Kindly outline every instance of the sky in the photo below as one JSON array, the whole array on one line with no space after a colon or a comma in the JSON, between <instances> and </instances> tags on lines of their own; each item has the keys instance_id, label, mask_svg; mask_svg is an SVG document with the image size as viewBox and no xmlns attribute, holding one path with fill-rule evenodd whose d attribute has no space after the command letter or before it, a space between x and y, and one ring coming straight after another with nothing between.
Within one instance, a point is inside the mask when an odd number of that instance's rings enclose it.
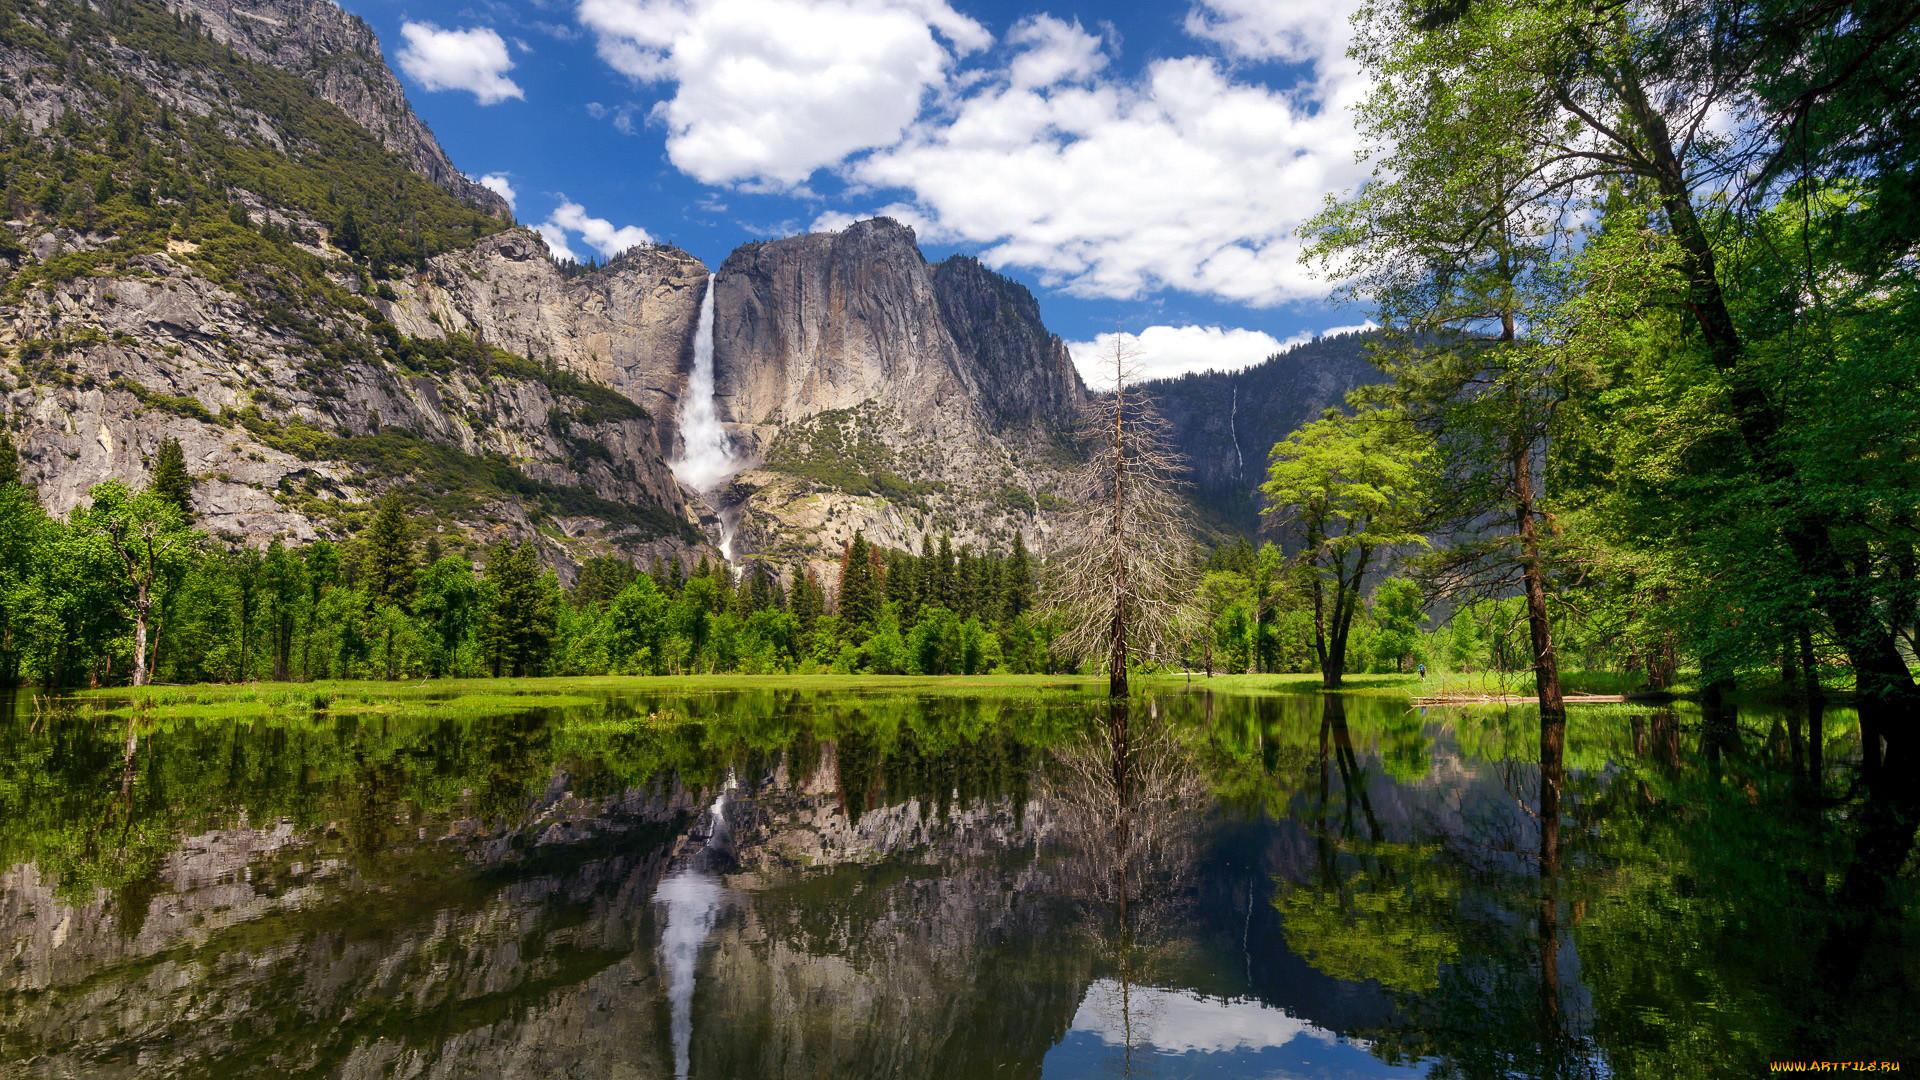
<instances>
[{"instance_id":1,"label":"sky","mask_svg":"<svg viewBox=\"0 0 1920 1080\"><path fill-rule=\"evenodd\" d=\"M601 259L640 242L674 243L716 268L736 246L887 214L913 227L930 261L965 252L1034 291L1049 329L1067 339L1090 384L1100 383L1094 355L1118 333L1135 335L1143 375L1245 367L1288 345L1366 323L1365 309L1329 299L1334 286L1300 263L1297 224L1366 176L1350 114L1367 87L1345 52L1354 0L1194 0L1157 3L930 0L478 0L466 4L389 0L341 0L372 25L413 104L459 168L509 198L519 222L540 229L557 255Z\"/></svg>"}]
</instances>

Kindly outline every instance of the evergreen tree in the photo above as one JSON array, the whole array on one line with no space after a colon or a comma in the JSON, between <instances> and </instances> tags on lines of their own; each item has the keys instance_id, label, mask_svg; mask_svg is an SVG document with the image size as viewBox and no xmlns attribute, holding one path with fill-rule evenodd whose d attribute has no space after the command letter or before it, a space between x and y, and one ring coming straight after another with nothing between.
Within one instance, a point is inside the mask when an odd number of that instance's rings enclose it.
<instances>
[{"instance_id":1,"label":"evergreen tree","mask_svg":"<svg viewBox=\"0 0 1920 1080\"><path fill-rule=\"evenodd\" d=\"M11 435L6 429L0 427L0 488L10 484L24 484L17 451Z\"/></svg>"},{"instance_id":2,"label":"evergreen tree","mask_svg":"<svg viewBox=\"0 0 1920 1080\"><path fill-rule=\"evenodd\" d=\"M957 603L954 575L955 557L950 535L942 535L939 541L932 577L926 600L927 604L953 610Z\"/></svg>"},{"instance_id":3,"label":"evergreen tree","mask_svg":"<svg viewBox=\"0 0 1920 1080\"><path fill-rule=\"evenodd\" d=\"M1031 610L1033 603L1033 590L1032 571L1029 555L1025 546L1023 532L1016 530L1013 541L1012 552L1006 562L1003 578L1003 611L1005 619L1010 621Z\"/></svg>"},{"instance_id":4,"label":"evergreen tree","mask_svg":"<svg viewBox=\"0 0 1920 1080\"><path fill-rule=\"evenodd\" d=\"M415 567L411 524L407 517L405 503L398 492L390 492L379 501L375 517L365 534L360 580L367 593L370 602L391 604L404 609L410 604L415 586Z\"/></svg>"},{"instance_id":5,"label":"evergreen tree","mask_svg":"<svg viewBox=\"0 0 1920 1080\"><path fill-rule=\"evenodd\" d=\"M493 676L509 674L517 677L535 673L545 664L551 649L555 630L555 611L550 594L542 586L535 549L529 541L518 545L500 544L491 551L483 576L492 596L482 644Z\"/></svg>"},{"instance_id":6,"label":"evergreen tree","mask_svg":"<svg viewBox=\"0 0 1920 1080\"><path fill-rule=\"evenodd\" d=\"M855 536L845 547L840 568L838 611L840 616L843 639L856 642L864 638L871 630L880 600L880 583L875 572L872 546L865 540L863 532L856 532Z\"/></svg>"},{"instance_id":7,"label":"evergreen tree","mask_svg":"<svg viewBox=\"0 0 1920 1080\"><path fill-rule=\"evenodd\" d=\"M937 555L931 534L923 533L918 557L916 561L914 601L915 619L919 608L938 605L942 602L938 594L939 578L937 566Z\"/></svg>"},{"instance_id":8,"label":"evergreen tree","mask_svg":"<svg viewBox=\"0 0 1920 1080\"><path fill-rule=\"evenodd\" d=\"M813 568L809 566L804 568L795 581L792 593L792 610L802 635L811 635L825 609L824 593Z\"/></svg>"},{"instance_id":9,"label":"evergreen tree","mask_svg":"<svg viewBox=\"0 0 1920 1080\"><path fill-rule=\"evenodd\" d=\"M896 606L900 620L909 624L917 617L918 576L915 558L910 552L891 550L886 554L885 599Z\"/></svg>"},{"instance_id":10,"label":"evergreen tree","mask_svg":"<svg viewBox=\"0 0 1920 1080\"><path fill-rule=\"evenodd\" d=\"M161 442L153 463L149 490L164 501L180 510L190 522L193 514L192 495L192 481L187 471L182 447L176 438L168 437Z\"/></svg>"}]
</instances>

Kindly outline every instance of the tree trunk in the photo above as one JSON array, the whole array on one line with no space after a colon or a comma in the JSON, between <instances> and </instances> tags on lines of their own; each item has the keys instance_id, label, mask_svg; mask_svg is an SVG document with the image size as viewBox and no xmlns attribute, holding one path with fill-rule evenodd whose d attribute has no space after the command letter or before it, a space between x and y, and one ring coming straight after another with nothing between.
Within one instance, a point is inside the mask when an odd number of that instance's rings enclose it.
<instances>
[{"instance_id":1,"label":"tree trunk","mask_svg":"<svg viewBox=\"0 0 1920 1080\"><path fill-rule=\"evenodd\" d=\"M1624 105L1652 157L1653 173L1672 234L1682 252L1682 271L1688 280L1688 308L1695 317L1713 363L1729 380L1730 404L1744 444L1761 476L1789 490L1798 486L1793 464L1781 456L1777 443L1782 420L1780 409L1741 360L1744 347L1719 283L1713 246L1693 209L1685 174L1672 148L1671 137L1662 117L1650 104L1634 72L1620 71ZM1828 615L1855 671L1863 729L1869 724L1892 736L1908 734L1920 709L1920 690L1899 654L1892 630L1871 612L1861 590L1849 587L1858 579L1837 556L1827 524L1803 508L1785 507L1793 516L1781 532L1804 577L1815 583L1815 604Z\"/></svg>"},{"instance_id":2,"label":"tree trunk","mask_svg":"<svg viewBox=\"0 0 1920 1080\"><path fill-rule=\"evenodd\" d=\"M1559 653L1553 649L1553 624L1548 619L1548 587L1545 568L1540 565L1540 523L1534 520L1536 505L1531 443L1518 437L1509 449L1513 455L1513 516L1521 531L1521 577L1526 587L1526 633L1534 654L1534 692L1540 701L1540 746L1545 749L1550 725L1556 745L1567 727L1567 700L1562 696L1559 675Z\"/></svg>"},{"instance_id":3,"label":"tree trunk","mask_svg":"<svg viewBox=\"0 0 1920 1080\"><path fill-rule=\"evenodd\" d=\"M149 676L147 664L147 651L149 627L150 605L146 589L142 586L137 597L134 610L135 630L134 636L132 686L139 687L147 685Z\"/></svg>"}]
</instances>

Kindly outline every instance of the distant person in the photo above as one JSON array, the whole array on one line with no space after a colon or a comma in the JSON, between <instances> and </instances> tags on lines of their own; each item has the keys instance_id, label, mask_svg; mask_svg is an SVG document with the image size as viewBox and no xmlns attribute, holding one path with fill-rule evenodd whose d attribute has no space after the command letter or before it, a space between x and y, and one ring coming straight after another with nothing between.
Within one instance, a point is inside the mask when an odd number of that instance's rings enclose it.
<instances>
[{"instance_id":1,"label":"distant person","mask_svg":"<svg viewBox=\"0 0 1920 1080\"><path fill-rule=\"evenodd\" d=\"M1416 671L1419 678L1424 680L1426 669L1424 663L1416 663Z\"/></svg>"}]
</instances>

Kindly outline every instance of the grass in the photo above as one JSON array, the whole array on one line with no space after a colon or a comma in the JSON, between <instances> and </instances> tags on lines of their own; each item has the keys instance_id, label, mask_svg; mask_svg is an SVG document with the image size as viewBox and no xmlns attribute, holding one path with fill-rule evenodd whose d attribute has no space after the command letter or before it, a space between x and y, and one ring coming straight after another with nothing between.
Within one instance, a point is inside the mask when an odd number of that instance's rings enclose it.
<instances>
[{"instance_id":1,"label":"grass","mask_svg":"<svg viewBox=\"0 0 1920 1080\"><path fill-rule=\"evenodd\" d=\"M206 684L81 690L73 696L111 714L140 712L169 717L245 718L278 711L328 711L334 713L430 712L436 715L591 705L619 693L701 694L784 689L865 695L964 696L1006 693L1098 697L1105 685L1105 677L1064 675L911 676L815 674L719 675L605 676L415 680L329 680L305 683ZM1411 674L1360 674L1348 676L1338 694L1400 701L1418 697L1525 697L1534 693L1531 673L1430 673L1424 678ZM1307 674L1201 676L1176 673L1135 676L1135 690L1203 688L1214 692L1253 696L1322 694L1319 676ZM1638 680L1615 672L1568 672L1565 679L1568 694L1620 694L1642 689ZM1674 691L1684 694L1693 687L1681 684Z\"/></svg>"},{"instance_id":2,"label":"grass","mask_svg":"<svg viewBox=\"0 0 1920 1080\"><path fill-rule=\"evenodd\" d=\"M1337 694L1401 699L1416 697L1479 697L1532 696L1536 690L1531 672L1429 672L1424 679L1414 674L1356 674L1346 676ZM1194 675L1194 685L1205 684L1208 688L1236 692L1291 695L1324 693L1318 674L1283 674L1275 675L1217 675L1209 680ZM1625 694L1645 690L1642 678L1610 672L1564 672L1562 685L1566 694ZM1152 677L1155 685L1187 681L1186 675ZM1681 694L1693 689L1688 684L1671 688Z\"/></svg>"},{"instance_id":3,"label":"grass","mask_svg":"<svg viewBox=\"0 0 1920 1080\"><path fill-rule=\"evenodd\" d=\"M1102 681L1072 676L996 675L968 676L794 675L622 676L446 679L417 681L329 680L302 683L272 682L78 690L73 696L110 715L138 712L159 716L207 719L246 718L279 711L327 711L340 714L412 712L465 713L599 704L606 694L624 692L711 693L741 690L798 689L868 693L963 696L989 692L1087 694L1098 687Z\"/></svg>"}]
</instances>

